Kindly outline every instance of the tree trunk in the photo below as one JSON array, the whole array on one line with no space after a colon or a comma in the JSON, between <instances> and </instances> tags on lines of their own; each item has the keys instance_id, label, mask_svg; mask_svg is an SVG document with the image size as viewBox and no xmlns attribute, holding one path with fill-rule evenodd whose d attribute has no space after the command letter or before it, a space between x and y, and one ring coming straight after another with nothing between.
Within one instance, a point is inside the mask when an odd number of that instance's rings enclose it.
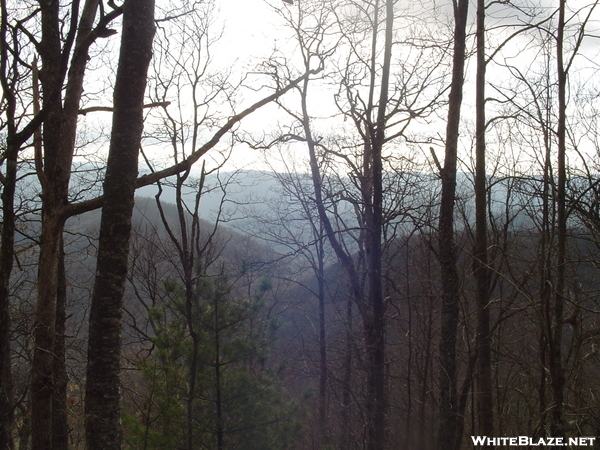
<instances>
[{"instance_id":1,"label":"tree trunk","mask_svg":"<svg viewBox=\"0 0 600 450\"><path fill-rule=\"evenodd\" d=\"M366 250L368 288L366 294L360 285L356 267L352 258L337 239L323 203L320 169L318 165L307 106L308 78L305 82L301 90L302 112L302 122L309 151L311 172L315 195L315 202L321 223L332 247L346 274L350 287L350 296L357 304L362 319L365 347L367 380L365 413L366 437L366 450L384 450L386 443L386 414L387 404L385 380L385 309L382 284L382 233L383 226L382 151L385 140L386 118L390 72L394 17L393 12L394 1L389 0L384 3L386 8L384 58L380 83L379 104L376 110L374 95L376 84L377 52L380 1L374 2L373 35L372 40L370 85L368 105L363 119L364 133L363 176L360 182L365 219L365 230L364 243ZM305 64L309 70L310 59L306 59ZM343 435L349 430L342 430Z\"/></svg>"},{"instance_id":2,"label":"tree trunk","mask_svg":"<svg viewBox=\"0 0 600 450\"><path fill-rule=\"evenodd\" d=\"M2 221L0 237L0 450L11 450L14 446L12 436L14 425L14 411L13 388L11 364L11 344L10 297L10 279L13 266L15 226L14 202L17 180L17 164L19 145L12 140L16 133L15 116L16 102L13 89L8 77L8 52L6 43L7 35L7 16L6 3L2 0L2 16L0 26L0 37L2 44L0 50L0 76L6 104L6 129L7 147L4 154L6 165L1 195L2 207Z\"/></svg>"},{"instance_id":3,"label":"tree trunk","mask_svg":"<svg viewBox=\"0 0 600 450\"><path fill-rule=\"evenodd\" d=\"M457 431L459 425L456 362L456 345L459 315L459 280L457 270L457 256L454 238L454 211L457 169L457 153L464 73L468 0L458 0L454 5L454 17L455 21L453 65L446 135L444 167L441 174L442 186L439 226L439 256L441 267L442 289L442 304L440 354L440 388L438 448L452 450L457 449L460 441Z\"/></svg>"},{"instance_id":4,"label":"tree trunk","mask_svg":"<svg viewBox=\"0 0 600 450\"><path fill-rule=\"evenodd\" d=\"M105 181L96 273L90 310L87 377L85 397L85 422L87 450L121 450L122 434L120 420L120 372L122 307L126 278L134 196L138 171L138 155L143 127L143 102L146 84L148 66L152 55L152 44L154 33L154 0L126 0L124 4L122 40L114 94L114 108L111 140Z\"/></svg>"},{"instance_id":5,"label":"tree trunk","mask_svg":"<svg viewBox=\"0 0 600 450\"><path fill-rule=\"evenodd\" d=\"M220 344L221 344L219 315L220 313L219 308L220 296L215 290L214 297L214 327L215 353L214 357L215 389L216 428L217 450L223 450L224 446L223 437L224 439L223 408L221 370L222 363L221 358Z\"/></svg>"},{"instance_id":6,"label":"tree trunk","mask_svg":"<svg viewBox=\"0 0 600 450\"><path fill-rule=\"evenodd\" d=\"M344 355L343 370L342 398L341 411L341 427L338 445L338 450L344 450L352 448L352 441L351 418L350 414L351 410L351 401L352 393L351 389L352 381L353 350L354 346L353 335L353 301L349 296L346 302L345 345L346 354Z\"/></svg>"},{"instance_id":7,"label":"tree trunk","mask_svg":"<svg viewBox=\"0 0 600 450\"><path fill-rule=\"evenodd\" d=\"M46 3L41 9L42 19L42 34L40 53L42 65L40 75L44 107L49 108L49 113L44 122L43 138L44 154L44 176L41 180L42 194L42 226L38 267L38 294L34 326L35 344L32 367L32 449L37 450L52 450L52 421L54 350L54 342L59 244L63 225L63 220L59 213L62 206L66 203L70 166L65 168L62 163L65 151L61 147L61 102L50 102L50 98L57 86L63 84L60 72L61 50L61 35L59 25L59 2Z\"/></svg>"},{"instance_id":8,"label":"tree trunk","mask_svg":"<svg viewBox=\"0 0 600 450\"><path fill-rule=\"evenodd\" d=\"M476 349L478 361L477 368L477 401L479 424L479 435L493 436L493 407L491 365L491 346L489 302L491 293L491 282L488 258L487 223L486 157L486 144L485 85L486 71L485 48L485 0L477 0L477 64L476 87L476 169L475 178L476 230L474 256L473 262L477 288L477 318Z\"/></svg>"},{"instance_id":9,"label":"tree trunk","mask_svg":"<svg viewBox=\"0 0 600 450\"><path fill-rule=\"evenodd\" d=\"M329 447L328 404L328 397L327 393L328 379L327 345L326 318L325 304L326 300L324 250L324 240L320 239L317 244L317 264L316 273L318 285L319 325L319 352L320 356L319 369L319 415L320 437L320 444L321 448L325 448ZM322 236L322 227L320 227L321 234Z\"/></svg>"},{"instance_id":10,"label":"tree trunk","mask_svg":"<svg viewBox=\"0 0 600 450\"><path fill-rule=\"evenodd\" d=\"M65 218L64 209L68 203L68 190L75 143L76 127L90 40L88 39L96 14L98 0L87 0L83 9L80 22L77 27L76 17L72 18L70 35L78 28L77 43L72 58L65 95L65 103L61 105L61 93L66 69L63 63L70 53L70 39L65 42L64 49L60 30L62 22L58 2L45 3L42 8L42 39L39 47L42 63L40 78L42 82L43 104L48 113L44 121L44 166L41 165L41 149L37 168L42 188L42 229L38 270L38 297L35 321L35 346L32 370L32 445L34 450L48 450L62 448L67 443L65 436L57 437L63 444L53 443L53 423L60 423L63 418L53 418L54 406L66 411L66 405L59 405L59 399L53 398L56 389L54 377L61 377L64 385L65 370L59 366L64 363L64 358L54 358L57 317L57 300L59 272L62 248L62 236ZM79 14L79 1L73 3L72 14ZM67 399L61 394L62 402Z\"/></svg>"},{"instance_id":11,"label":"tree trunk","mask_svg":"<svg viewBox=\"0 0 600 450\"><path fill-rule=\"evenodd\" d=\"M388 0L384 3L386 12L384 54L379 102L375 127L370 134L371 138L370 146L371 152L370 163L371 167L372 197L366 200L367 256L369 288L368 308L369 314L363 316L368 363L368 374L367 419L368 433L367 450L383 450L386 445L386 419L387 401L385 375L385 307L382 284L383 195L382 178L382 151L385 140L386 116L391 60L394 18L393 1Z\"/></svg>"},{"instance_id":12,"label":"tree trunk","mask_svg":"<svg viewBox=\"0 0 600 450\"><path fill-rule=\"evenodd\" d=\"M58 270L55 335L54 350L54 365L53 370L54 374L53 411L52 418L53 422L52 439L54 450L67 450L69 442L67 395L68 377L66 366L66 314L67 284L65 264L65 254L62 239L60 245L60 256Z\"/></svg>"},{"instance_id":13,"label":"tree trunk","mask_svg":"<svg viewBox=\"0 0 600 450\"><path fill-rule=\"evenodd\" d=\"M6 162L7 166L2 193L2 214L3 214L0 250L0 450L9 450L13 448L12 434L14 426L14 409L11 361L10 299L9 293L10 277L13 265L14 243L15 224L14 219L14 197L16 185L18 147L9 142L6 154Z\"/></svg>"},{"instance_id":14,"label":"tree trunk","mask_svg":"<svg viewBox=\"0 0 600 450\"><path fill-rule=\"evenodd\" d=\"M566 225L566 93L567 75L563 60L563 50L565 22L565 14L566 0L559 0L559 13L557 35L557 67L558 89L558 122L557 126L558 146L558 182L556 194L557 220L557 253L556 286L554 296L554 304L552 322L552 333L548 340L550 344L549 355L550 376L553 395L554 407L552 411L551 432L553 436L564 436L563 402L565 378L562 357L562 336L565 287L566 251L567 230Z\"/></svg>"}]
</instances>

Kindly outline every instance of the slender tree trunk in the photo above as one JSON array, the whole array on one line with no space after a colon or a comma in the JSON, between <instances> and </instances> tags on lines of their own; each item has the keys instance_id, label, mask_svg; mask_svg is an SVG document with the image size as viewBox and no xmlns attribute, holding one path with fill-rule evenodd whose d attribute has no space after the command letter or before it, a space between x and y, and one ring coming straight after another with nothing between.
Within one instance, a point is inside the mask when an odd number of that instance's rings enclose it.
<instances>
[{"instance_id":1,"label":"slender tree trunk","mask_svg":"<svg viewBox=\"0 0 600 450\"><path fill-rule=\"evenodd\" d=\"M460 113L463 90L468 0L458 0L454 5L454 17L455 21L453 65L446 136L445 161L441 175L442 185L439 226L439 256L441 267L442 289L442 306L440 352L440 388L438 449L453 450L457 448L460 438L457 433L459 423L458 408L456 357L456 345L459 315L459 280L457 270L457 254L454 238L454 213L457 167L457 152L459 133Z\"/></svg>"},{"instance_id":2,"label":"slender tree trunk","mask_svg":"<svg viewBox=\"0 0 600 450\"><path fill-rule=\"evenodd\" d=\"M350 425L352 362L352 344L353 340L352 319L352 303L356 302L364 313L365 304L356 269L352 258L345 250L343 246L339 241L327 214L323 198L322 177L316 154L316 146L312 136L307 103L309 81L307 77L303 82L301 90L302 119L309 155L312 182L315 196L315 204L320 222L331 245L346 275L349 286L349 290L347 307L346 342L347 353L345 358L342 415L342 426L340 440L340 450L350 449L352 432ZM308 73L310 61L306 61L306 69Z\"/></svg>"},{"instance_id":3,"label":"slender tree trunk","mask_svg":"<svg viewBox=\"0 0 600 450\"><path fill-rule=\"evenodd\" d=\"M215 360L214 358L215 383L216 399L215 397L216 417L216 428L217 450L223 450L224 443L223 441L224 433L222 403L222 397L221 364L220 339L219 304L220 295L215 291L214 300L214 308L215 320L214 324L215 328L214 336L215 342Z\"/></svg>"},{"instance_id":4,"label":"slender tree trunk","mask_svg":"<svg viewBox=\"0 0 600 450\"><path fill-rule=\"evenodd\" d=\"M542 187L542 210L539 251L539 259L540 283L539 290L540 294L539 311L540 323L539 346L540 361L539 406L539 423L536 430L537 436L543 436L548 413L547 408L547 381L549 377L547 361L551 338L551 289L552 229L551 222L553 221L550 206L550 191L552 183L551 141L549 126L543 126L544 134L544 157ZM545 119L540 113L540 123L549 125L551 112L547 110ZM546 78L546 100L551 99L550 86L550 80ZM547 77L551 76L548 71Z\"/></svg>"},{"instance_id":5,"label":"slender tree trunk","mask_svg":"<svg viewBox=\"0 0 600 450\"><path fill-rule=\"evenodd\" d=\"M352 382L353 346L354 333L353 328L353 299L349 297L346 303L346 340L345 344L346 350L346 354L344 360L344 370L342 400L341 429L339 445L339 450L345 450L353 448L352 443L352 438L350 414L351 410L351 386Z\"/></svg>"},{"instance_id":6,"label":"slender tree trunk","mask_svg":"<svg viewBox=\"0 0 600 450\"><path fill-rule=\"evenodd\" d=\"M327 448L329 444L328 407L328 397L327 393L328 377L327 344L326 321L325 301L326 299L325 280L324 245L323 239L320 239L317 244L317 258L318 258L316 270L318 286L319 322L319 352L320 356L319 367L319 412L320 444L321 448ZM320 235L322 235L322 226Z\"/></svg>"},{"instance_id":7,"label":"slender tree trunk","mask_svg":"<svg viewBox=\"0 0 600 450\"><path fill-rule=\"evenodd\" d=\"M122 306L127 270L131 222L138 169L138 155L143 127L143 102L146 84L148 66L152 55L152 44L154 33L154 0L126 0L124 4L122 40L114 94L114 108L112 130L104 189L104 193L96 273L90 310L87 377L85 397L85 422L87 450L121 450L122 434L120 420L120 373Z\"/></svg>"},{"instance_id":8,"label":"slender tree trunk","mask_svg":"<svg viewBox=\"0 0 600 450\"><path fill-rule=\"evenodd\" d=\"M392 0L385 1L386 13L384 55L380 82L376 82L379 23L379 12L382 2L375 0L374 5L373 30L371 58L369 99L364 118L360 119L364 129L363 179L361 181L362 201L365 213L365 224L364 243L366 251L368 288L366 294L358 281L357 270L352 258L338 240L323 204L320 169L318 165L307 106L308 79L305 80L301 90L302 114L302 122L309 151L311 172L315 195L315 202L321 223L333 249L347 276L350 287L351 298L356 302L362 318L366 357L367 380L365 414L366 450L384 450L386 443L386 413L387 405L385 375L385 307L382 282L382 231L383 227L382 150L385 140L386 114L390 73L394 16ZM377 84L380 86L379 105L375 108L374 92ZM309 71L310 57L305 62L306 70Z\"/></svg>"},{"instance_id":9,"label":"slender tree trunk","mask_svg":"<svg viewBox=\"0 0 600 450\"><path fill-rule=\"evenodd\" d=\"M552 413L551 430L553 436L564 436L563 401L565 379L562 358L562 336L565 287L566 247L567 232L566 225L566 94L567 74L565 70L563 59L563 52L566 0L560 0L557 35L557 50L558 100L558 122L557 126L558 146L558 182L556 195L557 219L557 253L556 286L554 296L554 304L552 322L553 330L549 340L551 344L549 351L550 376L551 380L554 404Z\"/></svg>"},{"instance_id":10,"label":"slender tree trunk","mask_svg":"<svg viewBox=\"0 0 600 450\"><path fill-rule=\"evenodd\" d=\"M194 407L195 403L200 339L195 325L194 300L195 294L194 290L196 263L197 252L201 252L198 248L199 235L200 231L198 217L198 211L201 197L203 193L204 179L205 175L203 165L201 181L196 195L194 212L192 218L191 232L188 237L188 222L186 218L186 208L183 196L184 181L189 177L189 171L177 175L176 188L176 204L178 215L179 237L173 232L170 224L164 212L160 198L163 191L159 181L159 191L155 197L161 220L171 240L178 252L180 262L183 269L183 275L185 287L185 318L188 331L192 340L192 349L190 361L186 407L186 442L188 450L194 450Z\"/></svg>"},{"instance_id":11,"label":"slender tree trunk","mask_svg":"<svg viewBox=\"0 0 600 450\"><path fill-rule=\"evenodd\" d=\"M368 240L367 247L368 278L369 282L368 314L363 316L368 358L368 388L367 407L368 433L367 450L383 450L386 445L386 418L387 402L385 374L385 307L382 282L383 197L382 176L382 151L385 140L386 118L391 61L394 17L393 1L387 0L385 4L385 32L384 55L379 102L375 127L370 134L372 140L370 144L371 155L370 162L371 166L372 198L367 199L366 210Z\"/></svg>"},{"instance_id":12,"label":"slender tree trunk","mask_svg":"<svg viewBox=\"0 0 600 450\"><path fill-rule=\"evenodd\" d=\"M410 448L414 440L413 436L416 434L412 431L413 421L413 375L414 355L413 345L415 332L413 322L413 304L411 296L410 281L410 269L409 244L412 236L408 235L405 239L405 293L407 305L407 354L407 371L406 394L407 399L406 418L406 423L404 440L406 448Z\"/></svg>"},{"instance_id":13,"label":"slender tree trunk","mask_svg":"<svg viewBox=\"0 0 600 450\"><path fill-rule=\"evenodd\" d=\"M426 411L429 388L429 375L432 370L432 355L434 346L432 333L433 331L433 307L430 303L428 310L428 317L426 321L426 337L424 355L423 370L420 389L419 400L420 404L419 413L418 449L425 449L427 440L427 428L428 424L426 420Z\"/></svg>"},{"instance_id":14,"label":"slender tree trunk","mask_svg":"<svg viewBox=\"0 0 600 450\"><path fill-rule=\"evenodd\" d=\"M186 282L186 319L190 336L192 339L192 354L190 360L190 367L188 389L188 395L186 409L186 431L187 437L186 441L188 450L193 450L194 446L194 401L196 394L196 389L198 362L198 357L200 341L193 322L193 293L191 287L191 279Z\"/></svg>"},{"instance_id":15,"label":"slender tree trunk","mask_svg":"<svg viewBox=\"0 0 600 450\"><path fill-rule=\"evenodd\" d=\"M477 64L476 87L476 170L475 177L476 231L474 255L474 272L477 288L477 323L476 348L478 361L477 370L478 387L477 392L477 400L480 435L493 436L493 407L491 365L491 346L489 302L491 293L491 282L488 258L487 223L486 157L486 139L485 88L486 71L485 48L485 0L477 0Z\"/></svg>"}]
</instances>

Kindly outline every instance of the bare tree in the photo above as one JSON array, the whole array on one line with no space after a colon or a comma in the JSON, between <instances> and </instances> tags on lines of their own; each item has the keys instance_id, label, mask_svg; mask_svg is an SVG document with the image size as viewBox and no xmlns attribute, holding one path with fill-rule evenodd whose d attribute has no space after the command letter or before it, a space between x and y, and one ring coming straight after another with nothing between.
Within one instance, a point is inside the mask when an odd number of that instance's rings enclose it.
<instances>
[{"instance_id":1,"label":"bare tree","mask_svg":"<svg viewBox=\"0 0 600 450\"><path fill-rule=\"evenodd\" d=\"M152 54L152 44L154 36L154 2L150 0L127 0L124 5L123 18L123 34L114 94L114 109L111 139L104 190L96 273L89 319L89 333L85 404L86 444L88 449L121 449L122 435L120 420L120 378L122 306L127 270L131 221L138 170L138 157L143 127L143 110L147 72Z\"/></svg>"},{"instance_id":2,"label":"bare tree","mask_svg":"<svg viewBox=\"0 0 600 450\"><path fill-rule=\"evenodd\" d=\"M466 57L466 33L468 13L468 1L460 0L453 2L454 26L454 48L446 134L444 166L441 170L442 187L439 223L439 258L441 267L442 289L442 308L440 346L440 390L438 444L438 448L449 448L455 450L459 448L462 435L462 418L459 414L459 396L457 390L457 369L456 346L459 319L460 283L457 268L457 253L454 234L454 213L456 186L460 115L463 93L465 55Z\"/></svg>"},{"instance_id":3,"label":"bare tree","mask_svg":"<svg viewBox=\"0 0 600 450\"><path fill-rule=\"evenodd\" d=\"M121 12L117 9L103 17L94 28L98 1L86 1L80 17L78 0L72 4L70 26L64 46L59 24L61 20L60 4L56 1L50 5L41 4L41 40L38 46L42 64L40 75L43 99L43 108L49 111L44 120L44 155L39 157L37 169L42 191L42 230L40 240L38 291L35 331L36 344L33 363L32 396L33 448L38 449L56 448L52 436L53 411L53 398L54 394L65 396L54 389L53 357L56 343L56 303L59 288L57 284L61 253L60 249L62 232L67 216L64 209L68 202L68 189L75 143L76 129L84 74L87 63L89 48L97 38L112 34L105 26ZM63 104L61 93L70 55L74 44Z\"/></svg>"},{"instance_id":4,"label":"bare tree","mask_svg":"<svg viewBox=\"0 0 600 450\"><path fill-rule=\"evenodd\" d=\"M477 342L476 347L478 362L478 403L480 430L480 435L493 436L493 411L490 318L491 278L488 253L488 223L486 156L486 115L485 111L486 103L485 93L486 75L486 34L485 25L486 7L485 0L477 0L477 22L476 43L477 47L476 102L476 124L475 137L476 141L475 198L476 232L474 250L474 274L477 286Z\"/></svg>"},{"instance_id":5,"label":"bare tree","mask_svg":"<svg viewBox=\"0 0 600 450\"><path fill-rule=\"evenodd\" d=\"M345 273L349 288L349 297L357 307L362 321L366 386L364 409L365 425L365 441L367 448L385 448L386 409L385 305L382 281L382 266L385 220L396 220L403 215L402 204L396 203L384 204L384 164L392 170L391 145L406 136L413 119L427 116L439 102L440 91L434 91L440 80L434 73L441 61L424 62L420 47L407 36L406 43L409 52L416 48L415 67L392 59L397 14L392 1L369 4L361 2L341 2L330 14L340 38L335 48L340 56L339 62L328 45L334 35L331 20L323 11L329 10L317 2L286 16L300 46L303 65L307 67L318 62L339 64L338 71L325 75L337 84L338 90L333 99L340 116L352 124L346 131L351 137L334 134L327 139L317 137L317 121L311 114L309 88L319 83L306 81L299 90L299 112L294 112L286 102L280 104L297 122L280 140L301 140L307 144L316 207L325 234ZM337 164L349 171L349 180L338 175L338 195L326 196L324 166L330 163L335 174ZM356 215L353 219L340 215L344 205ZM425 99L426 90L432 96ZM414 75L419 72L423 79Z\"/></svg>"},{"instance_id":6,"label":"bare tree","mask_svg":"<svg viewBox=\"0 0 600 450\"><path fill-rule=\"evenodd\" d=\"M33 440L35 448L65 448L64 427L67 422L58 411L65 411L64 342L61 331L64 326L65 313L61 309L64 286L60 286L61 240L65 221L68 217L102 206L103 198L92 199L78 203L68 196L85 73L90 61L90 47L100 39L116 33L107 26L123 12L110 1L107 8L98 0L91 0L81 4L75 1L66 6L58 2L33 4L23 8L12 9L2 2L3 56L3 91L10 95L6 95L8 134L6 158L7 167L6 176L2 176L4 207L2 261L6 270L2 271L3 286L8 286L11 272L13 253L14 207L12 199L16 188L16 164L19 150L43 124L43 133L36 137L35 152L36 168L41 188L42 210L42 227L39 256L37 318L35 326L36 343L34 360L32 400ZM170 171L170 175L186 169L243 118L286 91L285 87L273 97L258 102L246 110L232 116L211 141ZM20 86L33 70L33 66L24 62L25 55L38 53L40 62L41 106L37 111L38 95L30 102L28 95L21 96ZM33 109L34 116L30 123L15 121L16 113ZM8 296L2 288L2 307L8 332ZM6 392L10 392L9 364L3 364ZM112 111L113 107L90 107L82 112ZM163 171L157 178L138 181L136 186L149 184L166 175ZM2 353L2 361L7 361L11 354L8 350ZM10 340L6 333L2 342L7 350ZM69 19L61 27L65 10ZM55 433L52 429L51 423L58 425ZM37 87L37 82L29 82L29 86Z\"/></svg>"}]
</instances>

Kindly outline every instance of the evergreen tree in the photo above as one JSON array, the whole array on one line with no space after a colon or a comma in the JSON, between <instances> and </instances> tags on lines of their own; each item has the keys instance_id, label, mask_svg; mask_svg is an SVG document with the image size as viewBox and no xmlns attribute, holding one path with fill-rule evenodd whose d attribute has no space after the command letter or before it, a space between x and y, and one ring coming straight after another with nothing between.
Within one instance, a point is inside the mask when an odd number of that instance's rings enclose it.
<instances>
[{"instance_id":1,"label":"evergreen tree","mask_svg":"<svg viewBox=\"0 0 600 450\"><path fill-rule=\"evenodd\" d=\"M240 298L233 295L231 284L224 275L213 277L201 277L197 282L192 311L192 319L200 336L200 343L195 374L197 387L195 391L193 419L194 426L193 435L194 445L199 448L264 450L289 448L299 437L298 413L293 404L286 401L274 371L267 364L267 346L277 325L264 317L264 295L271 287L268 278L262 280L251 298ZM164 287L168 295L165 302L150 309L149 319L153 325L152 351L146 357L139 360L137 367L142 376L135 388L141 397L128 403L125 416L126 442L128 448L145 449L179 448L185 445L186 407L189 379L192 367L192 340L187 331L186 305L183 288L176 281L167 280Z\"/></svg>"}]
</instances>

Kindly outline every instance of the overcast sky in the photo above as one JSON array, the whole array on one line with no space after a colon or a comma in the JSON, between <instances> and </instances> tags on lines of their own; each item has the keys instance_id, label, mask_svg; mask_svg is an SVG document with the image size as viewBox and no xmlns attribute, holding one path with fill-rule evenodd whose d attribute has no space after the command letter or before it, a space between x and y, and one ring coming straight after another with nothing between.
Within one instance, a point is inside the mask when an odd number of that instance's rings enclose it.
<instances>
[{"instance_id":1,"label":"overcast sky","mask_svg":"<svg viewBox=\"0 0 600 450\"><path fill-rule=\"evenodd\" d=\"M269 57L276 48L285 52L290 47L285 38L291 34L282 24L282 20L274 10L267 0L222 0L216 2L218 20L215 25L215 33L222 27L223 35L214 52L216 66L231 69L233 73L242 74L253 70L260 60ZM268 128L277 118L274 106L267 106L260 112L244 120L242 127L259 131ZM232 157L232 167L254 169L264 168L260 155L241 146ZM520 49L529 39L524 37L523 42L514 39L509 48L505 48L505 52L513 57L519 57ZM520 18L512 11L495 11L499 16L496 20L517 24ZM256 93L252 93L241 101L239 107L246 107L261 97ZM583 47L598 56L598 39L592 39ZM467 89L465 99L466 110L473 101L471 90ZM288 8L282 0L269 0L274 6ZM487 75L491 79L502 75L495 68ZM587 59L596 73L597 67L595 57ZM552 10L556 7L556 1L547 0L548 8ZM449 1L443 0L435 3L440 5L450 5ZM502 40L497 32L489 40ZM474 61L469 61L468 70L474 70ZM570 0L569 5L573 6L582 0ZM321 103L330 101L320 95ZM591 28L595 32L598 24L594 23ZM488 24L495 21L490 17ZM440 20L439 9L436 18ZM515 30L505 30L506 34ZM289 7L295 9L297 5Z\"/></svg>"}]
</instances>

